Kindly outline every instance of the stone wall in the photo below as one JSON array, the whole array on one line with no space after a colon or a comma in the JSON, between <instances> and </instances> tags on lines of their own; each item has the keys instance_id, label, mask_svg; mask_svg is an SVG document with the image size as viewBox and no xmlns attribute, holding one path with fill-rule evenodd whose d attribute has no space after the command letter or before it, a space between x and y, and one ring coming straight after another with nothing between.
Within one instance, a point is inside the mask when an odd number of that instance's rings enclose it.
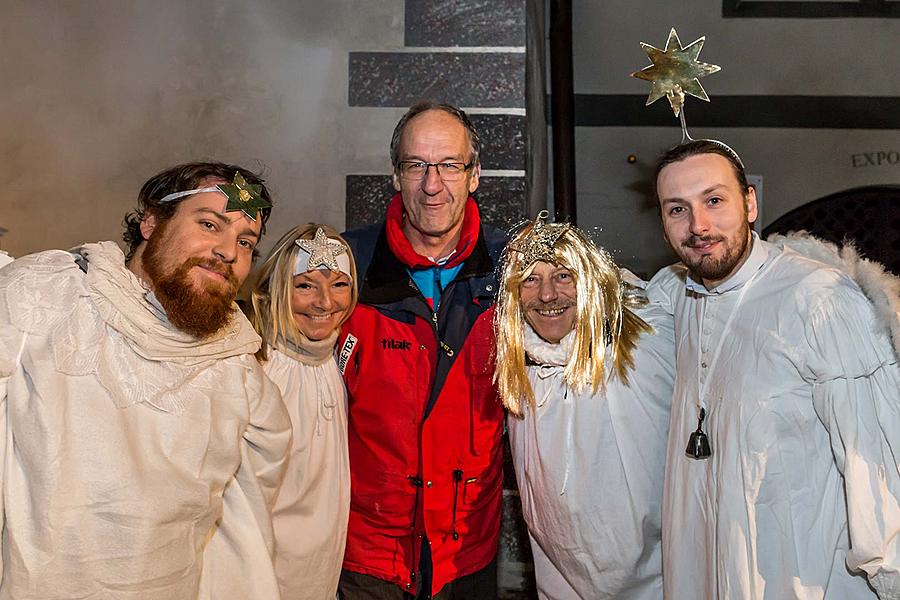
<instances>
[{"instance_id":1,"label":"stone wall","mask_svg":"<svg viewBox=\"0 0 900 600\"><path fill-rule=\"evenodd\" d=\"M348 105L354 107L407 108L418 100L432 99L460 106L470 115L483 143L481 184L475 195L486 222L507 227L521 220L525 213L525 0L467 0L450 3L432 0L408 0L405 4L404 47L401 51L379 52L351 52L349 56ZM346 227L351 228L380 220L393 190L388 173L356 173L347 176ZM386 130L384 150L386 158L390 133Z\"/></svg>"}]
</instances>

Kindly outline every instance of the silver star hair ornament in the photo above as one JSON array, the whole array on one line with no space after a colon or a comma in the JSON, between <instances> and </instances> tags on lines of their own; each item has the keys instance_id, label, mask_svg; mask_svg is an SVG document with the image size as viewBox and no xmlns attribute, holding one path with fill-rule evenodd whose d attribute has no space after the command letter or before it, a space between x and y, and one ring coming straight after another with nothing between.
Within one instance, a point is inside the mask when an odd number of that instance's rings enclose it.
<instances>
[{"instance_id":1,"label":"silver star hair ornament","mask_svg":"<svg viewBox=\"0 0 900 600\"><path fill-rule=\"evenodd\" d=\"M316 232L313 240L298 239L294 242L303 250L310 254L308 265L308 270L313 270L323 265L334 272L342 271L336 258L346 252L346 248L339 241L328 238L323 229L319 228Z\"/></svg>"}]
</instances>

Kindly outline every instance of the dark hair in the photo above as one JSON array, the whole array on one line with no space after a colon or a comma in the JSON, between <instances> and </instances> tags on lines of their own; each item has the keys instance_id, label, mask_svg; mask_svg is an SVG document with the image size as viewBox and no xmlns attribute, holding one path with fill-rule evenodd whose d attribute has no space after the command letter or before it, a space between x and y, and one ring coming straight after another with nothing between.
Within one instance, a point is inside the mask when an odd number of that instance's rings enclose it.
<instances>
[{"instance_id":1,"label":"dark hair","mask_svg":"<svg viewBox=\"0 0 900 600\"><path fill-rule=\"evenodd\" d=\"M721 142L704 139L691 141L671 148L662 155L656 165L654 181L657 181L660 173L665 167L673 163L679 162L693 156L705 154L717 154L727 159L731 164L742 192L746 197L750 188L742 162L734 151L729 147Z\"/></svg>"},{"instance_id":2,"label":"dark hair","mask_svg":"<svg viewBox=\"0 0 900 600\"><path fill-rule=\"evenodd\" d=\"M158 201L169 194L198 188L203 180L214 177L231 183L236 172L240 173L248 183L262 186L260 194L263 199L272 202L269 192L260 176L242 167L218 162L194 162L174 166L155 175L144 184L139 192L137 207L125 216L123 238L128 247L125 260L130 260L144 238L140 230L141 223L149 213L162 221L170 219L175 213L179 204L190 196L163 203ZM271 212L271 208L263 208L260 236L265 232L265 225Z\"/></svg>"},{"instance_id":3,"label":"dark hair","mask_svg":"<svg viewBox=\"0 0 900 600\"><path fill-rule=\"evenodd\" d=\"M470 144L471 155L470 162L474 165L479 165L481 145L480 138L466 113L462 110L449 104L427 100L416 103L404 114L395 127L390 144L390 156L392 165L396 167L399 162L399 147L402 134L409 121L420 114L430 110L441 110L455 117L466 129Z\"/></svg>"}]
</instances>

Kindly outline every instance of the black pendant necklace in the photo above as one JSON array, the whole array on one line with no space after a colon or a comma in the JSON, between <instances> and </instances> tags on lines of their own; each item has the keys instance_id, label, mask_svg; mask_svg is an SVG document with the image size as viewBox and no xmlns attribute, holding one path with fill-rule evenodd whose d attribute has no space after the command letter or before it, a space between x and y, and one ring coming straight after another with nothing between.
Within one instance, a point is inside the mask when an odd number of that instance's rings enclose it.
<instances>
[{"instance_id":1,"label":"black pendant necklace","mask_svg":"<svg viewBox=\"0 0 900 600\"><path fill-rule=\"evenodd\" d=\"M711 457L711 447L707 436L702 429L702 425L706 415L705 409L701 407L699 413L698 425L697 430L690 434L689 440L686 450L686 454L690 457L696 460L702 460Z\"/></svg>"},{"instance_id":2,"label":"black pendant necklace","mask_svg":"<svg viewBox=\"0 0 900 600\"><path fill-rule=\"evenodd\" d=\"M760 266L757 269L744 284L718 336L719 341L712 355L705 382L701 383L700 371L698 369L697 380L699 417L697 430L690 434L686 451L686 455L696 460L703 460L709 458L712 453L708 437L701 427L706 416L706 410L699 404L703 403L710 404L710 399L706 392L710 383L713 379L713 373L723 346L739 308L748 292L762 270ZM701 358L702 339L697 340L697 364L705 370L707 366L706 362ZM704 302L699 321L698 332L698 338L704 329L704 320L706 316L706 303Z\"/></svg>"}]
</instances>

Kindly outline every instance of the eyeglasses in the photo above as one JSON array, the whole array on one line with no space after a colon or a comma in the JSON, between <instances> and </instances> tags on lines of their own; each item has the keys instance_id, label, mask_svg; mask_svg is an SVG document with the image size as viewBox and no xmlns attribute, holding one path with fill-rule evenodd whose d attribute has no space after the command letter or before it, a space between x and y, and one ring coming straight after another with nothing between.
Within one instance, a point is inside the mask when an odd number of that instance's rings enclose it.
<instances>
[{"instance_id":1,"label":"eyeglasses","mask_svg":"<svg viewBox=\"0 0 900 600\"><path fill-rule=\"evenodd\" d=\"M426 177L429 167L434 167L442 180L448 182L457 181L463 178L465 174L473 165L473 163L468 164L457 162L428 163L421 161L400 161L397 166L401 178L408 180L420 180Z\"/></svg>"}]
</instances>

